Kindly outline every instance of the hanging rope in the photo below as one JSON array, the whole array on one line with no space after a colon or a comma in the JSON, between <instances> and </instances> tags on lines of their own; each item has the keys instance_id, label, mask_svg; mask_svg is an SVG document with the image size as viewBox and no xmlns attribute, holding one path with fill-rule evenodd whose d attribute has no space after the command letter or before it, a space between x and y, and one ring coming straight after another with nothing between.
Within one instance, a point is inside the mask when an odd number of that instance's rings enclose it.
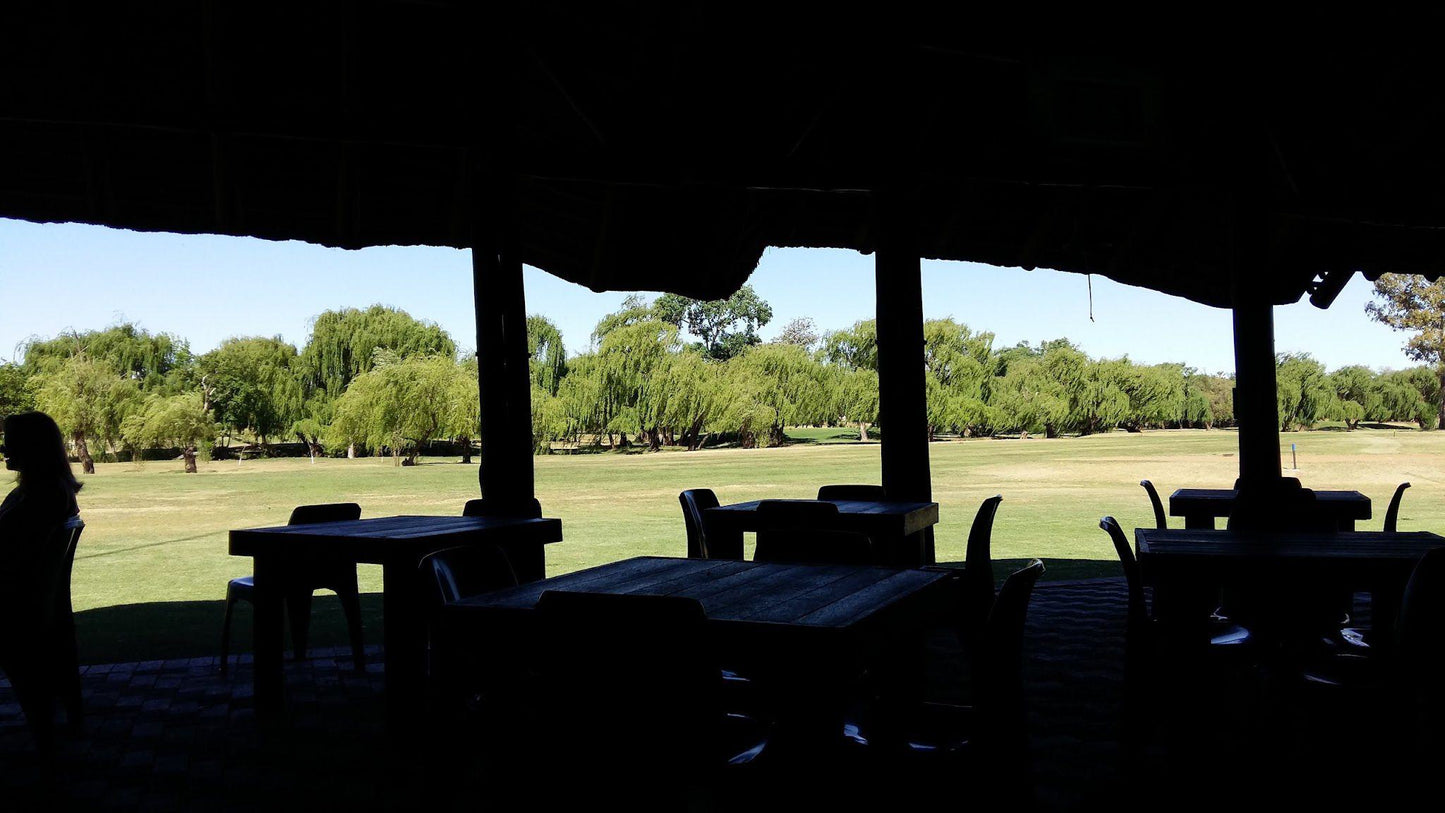
<instances>
[{"instance_id":1,"label":"hanging rope","mask_svg":"<svg viewBox=\"0 0 1445 813\"><path fill-rule=\"evenodd\" d=\"M1092 274L1086 274L1086 281L1088 293L1088 308L1089 318L1091 322L1095 321L1093 313L1092 288Z\"/></svg>"}]
</instances>

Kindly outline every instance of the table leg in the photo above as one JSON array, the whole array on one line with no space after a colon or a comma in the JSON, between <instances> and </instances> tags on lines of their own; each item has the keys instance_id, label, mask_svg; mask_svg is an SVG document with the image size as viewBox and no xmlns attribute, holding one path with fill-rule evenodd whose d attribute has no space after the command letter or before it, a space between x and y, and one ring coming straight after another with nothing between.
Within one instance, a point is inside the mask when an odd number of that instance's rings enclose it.
<instances>
[{"instance_id":1,"label":"table leg","mask_svg":"<svg viewBox=\"0 0 1445 813\"><path fill-rule=\"evenodd\" d=\"M1185 529L1211 530L1215 530L1215 518L1210 514L1189 514L1185 516Z\"/></svg>"},{"instance_id":2,"label":"table leg","mask_svg":"<svg viewBox=\"0 0 1445 813\"><path fill-rule=\"evenodd\" d=\"M416 574L418 562L412 558L388 559L383 566L383 603L385 694L388 732L396 741L419 726L424 705L423 697L425 666L425 619L416 590L417 583Z\"/></svg>"},{"instance_id":3,"label":"table leg","mask_svg":"<svg viewBox=\"0 0 1445 813\"><path fill-rule=\"evenodd\" d=\"M527 583L546 579L545 564L545 545L541 543L529 542L503 543L503 546L520 583Z\"/></svg>"},{"instance_id":4,"label":"table leg","mask_svg":"<svg viewBox=\"0 0 1445 813\"><path fill-rule=\"evenodd\" d=\"M284 564L278 557L257 555L254 559L254 582L255 586L253 632L254 673L253 678L255 707L258 714L273 714L282 711L284 704L284 685L283 662L284 637L283 620L284 592L282 588L284 576Z\"/></svg>"}]
</instances>

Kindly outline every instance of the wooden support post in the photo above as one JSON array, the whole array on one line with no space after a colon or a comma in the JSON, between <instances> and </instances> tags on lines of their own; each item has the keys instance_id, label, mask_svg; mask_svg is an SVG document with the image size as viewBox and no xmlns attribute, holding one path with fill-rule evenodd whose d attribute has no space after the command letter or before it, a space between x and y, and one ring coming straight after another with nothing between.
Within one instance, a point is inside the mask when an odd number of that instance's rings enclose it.
<instances>
[{"instance_id":1,"label":"wooden support post","mask_svg":"<svg viewBox=\"0 0 1445 813\"><path fill-rule=\"evenodd\" d=\"M1234 408L1239 428L1239 475L1242 488L1258 486L1262 489L1273 489L1281 478L1280 439L1272 306L1261 295L1251 301L1247 296L1240 296L1233 310L1234 342L1236 369Z\"/></svg>"},{"instance_id":2,"label":"wooden support post","mask_svg":"<svg viewBox=\"0 0 1445 813\"><path fill-rule=\"evenodd\" d=\"M481 421L480 425L481 457L479 476L482 497L504 504L524 504L534 498L533 448L525 305L522 265L511 236L510 205L497 206L483 218L472 251ZM510 194L497 195L506 204L511 204Z\"/></svg>"},{"instance_id":3,"label":"wooden support post","mask_svg":"<svg viewBox=\"0 0 1445 813\"><path fill-rule=\"evenodd\" d=\"M875 263L879 386L879 414L884 433L881 449L882 483L889 500L928 501L932 500L927 425L920 254L917 247L908 196L886 190L877 195L877 247ZM921 533L916 554L912 550L900 564L932 564L935 560L931 530Z\"/></svg>"}]
</instances>

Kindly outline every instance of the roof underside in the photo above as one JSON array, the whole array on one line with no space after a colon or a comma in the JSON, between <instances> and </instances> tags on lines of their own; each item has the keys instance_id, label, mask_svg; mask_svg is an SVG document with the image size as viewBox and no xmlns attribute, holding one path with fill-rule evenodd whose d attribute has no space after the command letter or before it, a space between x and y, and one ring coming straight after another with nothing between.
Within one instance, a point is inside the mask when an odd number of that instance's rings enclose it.
<instances>
[{"instance_id":1,"label":"roof underside","mask_svg":"<svg viewBox=\"0 0 1445 813\"><path fill-rule=\"evenodd\" d=\"M0 216L162 231L246 235L353 248L394 243L468 247L497 200L510 200L523 261L596 290L668 290L702 298L725 295L743 283L768 245L873 249L875 189L904 190L912 199L919 251L924 257L1094 273L1215 305L1228 305L1236 284L1258 287L1274 302L1296 301L1318 274L1348 271L1440 274L1445 267L1445 108L1437 84L1445 52L1428 41L1439 21L1400 20L1388 38L1354 27L1339 37L1256 23L1249 34L1191 29L1188 42L1100 34L1119 30L1107 20L1072 21L1068 43L976 14L966 19L814 19L687 2L618 11L540 3L503 18L454 3L225 4L165 1L77 11L58 3L0 14Z\"/></svg>"}]
</instances>

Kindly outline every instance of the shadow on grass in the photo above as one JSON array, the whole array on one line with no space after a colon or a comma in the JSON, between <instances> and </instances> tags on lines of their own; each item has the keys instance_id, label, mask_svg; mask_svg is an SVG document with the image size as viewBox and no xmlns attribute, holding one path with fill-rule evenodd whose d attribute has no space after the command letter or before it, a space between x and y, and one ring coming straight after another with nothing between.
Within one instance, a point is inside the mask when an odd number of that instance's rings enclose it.
<instances>
[{"instance_id":1,"label":"shadow on grass","mask_svg":"<svg viewBox=\"0 0 1445 813\"><path fill-rule=\"evenodd\" d=\"M1100 560L1086 560L1039 557L1044 563L1046 569L1041 581L1063 581L1100 578L1122 578L1123 572L1119 561L1110 559ZM995 579L1000 582L1009 574L1025 566L1031 559L994 559L993 564L993 571ZM938 562L939 566L961 568L966 564L961 561Z\"/></svg>"},{"instance_id":2,"label":"shadow on grass","mask_svg":"<svg viewBox=\"0 0 1445 813\"><path fill-rule=\"evenodd\" d=\"M75 614L80 659L83 664L95 664L212 656L219 656L224 610L224 601L180 601L122 605L82 611ZM319 592L313 597L308 649L349 646L345 621L338 599L329 592ZM382 597L380 593L362 593L361 598L364 642L369 645L382 643ZM250 652L252 648L252 609L249 603L241 602L236 605L232 621L231 654ZM287 657L291 646L288 623L287 638Z\"/></svg>"}]
</instances>

